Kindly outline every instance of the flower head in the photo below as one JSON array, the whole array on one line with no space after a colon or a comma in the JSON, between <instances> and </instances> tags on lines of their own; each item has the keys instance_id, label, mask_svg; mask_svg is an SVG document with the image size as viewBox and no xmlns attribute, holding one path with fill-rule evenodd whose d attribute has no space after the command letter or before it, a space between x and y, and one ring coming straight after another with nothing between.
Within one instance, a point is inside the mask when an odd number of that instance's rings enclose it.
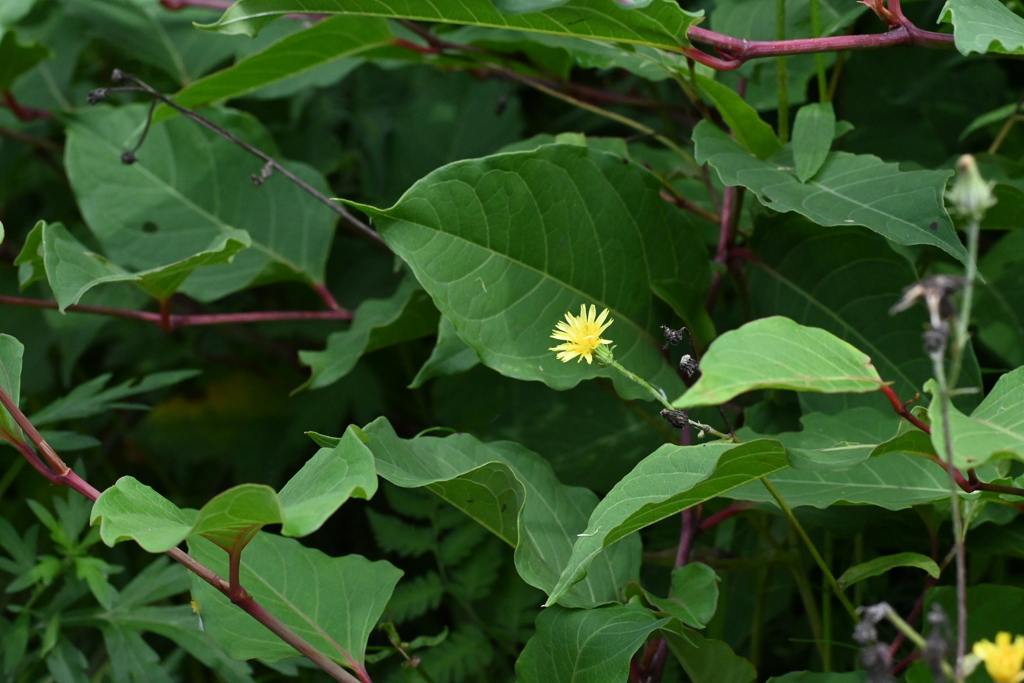
<instances>
[{"instance_id":1,"label":"flower head","mask_svg":"<svg viewBox=\"0 0 1024 683\"><path fill-rule=\"evenodd\" d=\"M995 683L1022 683L1024 679L1024 636L1016 636L1011 643L1011 634L1007 632L998 632L995 644L985 639L974 644L973 649L974 654L984 661L987 672Z\"/></svg>"},{"instance_id":2,"label":"flower head","mask_svg":"<svg viewBox=\"0 0 1024 683\"><path fill-rule=\"evenodd\" d=\"M601 347L612 341L600 338L601 333L612 324L613 320L605 321L609 313L608 309L603 310L598 317L595 306L591 305L588 313L586 305L581 305L580 315L576 317L569 313L565 314L566 321L559 321L551 337L566 342L548 350L558 351L557 358L563 362L567 362L579 356L579 360L585 359L591 364L595 351L600 358L609 351Z\"/></svg>"}]
</instances>

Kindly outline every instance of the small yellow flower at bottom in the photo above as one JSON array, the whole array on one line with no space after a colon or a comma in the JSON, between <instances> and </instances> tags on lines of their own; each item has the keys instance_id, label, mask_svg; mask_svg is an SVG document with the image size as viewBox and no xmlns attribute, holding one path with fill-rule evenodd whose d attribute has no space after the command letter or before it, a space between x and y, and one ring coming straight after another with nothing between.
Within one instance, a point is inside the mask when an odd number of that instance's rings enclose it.
<instances>
[{"instance_id":1,"label":"small yellow flower at bottom","mask_svg":"<svg viewBox=\"0 0 1024 683\"><path fill-rule=\"evenodd\" d=\"M995 683L1024 683L1024 636L1016 635L1011 644L1011 634L1007 632L998 632L995 643L985 639L974 644L973 649L974 654L984 661L987 672Z\"/></svg>"},{"instance_id":2,"label":"small yellow flower at bottom","mask_svg":"<svg viewBox=\"0 0 1024 683\"><path fill-rule=\"evenodd\" d=\"M594 352L602 345L610 344L611 340L601 339L600 334L612 324L614 320L605 321L609 313L608 309L603 310L598 317L595 306L591 304L589 313L585 304L581 306L580 314L577 318L570 313L565 314L566 321L559 321L551 337L566 342L548 350L560 352L556 356L561 361L566 362L578 357L578 361L585 358L588 364L592 363Z\"/></svg>"}]
</instances>

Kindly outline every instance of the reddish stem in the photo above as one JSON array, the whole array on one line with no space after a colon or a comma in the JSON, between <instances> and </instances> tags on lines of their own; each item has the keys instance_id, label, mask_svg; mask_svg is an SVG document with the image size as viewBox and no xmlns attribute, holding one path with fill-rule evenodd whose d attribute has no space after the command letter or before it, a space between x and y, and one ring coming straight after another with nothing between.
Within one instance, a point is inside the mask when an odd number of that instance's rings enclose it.
<instances>
[{"instance_id":1,"label":"reddish stem","mask_svg":"<svg viewBox=\"0 0 1024 683\"><path fill-rule=\"evenodd\" d=\"M14 97L10 91L4 91L2 97L2 105L9 109L18 120L24 122L29 122L41 119L53 119L53 114L46 110L23 106Z\"/></svg>"},{"instance_id":2,"label":"reddish stem","mask_svg":"<svg viewBox=\"0 0 1024 683\"><path fill-rule=\"evenodd\" d=\"M105 307L82 305L67 306L66 311L96 314L135 320L156 325L166 332L171 332L183 327L194 326L251 323L296 320L325 320L348 321L352 319L352 312L342 308L334 301L336 309L328 311L280 311L210 314L172 314L162 308L159 313ZM0 305L52 309L59 309L56 302L8 296L0 296Z\"/></svg>"},{"instance_id":3,"label":"reddish stem","mask_svg":"<svg viewBox=\"0 0 1024 683\"><path fill-rule=\"evenodd\" d=\"M731 504L718 512L713 514L705 519L700 523L699 531L702 533L727 520L741 513L756 504L752 502L745 501Z\"/></svg>"},{"instance_id":4,"label":"reddish stem","mask_svg":"<svg viewBox=\"0 0 1024 683\"><path fill-rule=\"evenodd\" d=\"M917 418L905 407L917 399L902 403L891 386L885 384L881 389L892 405L896 413L913 424L921 430L930 435L931 433L930 427Z\"/></svg>"}]
</instances>

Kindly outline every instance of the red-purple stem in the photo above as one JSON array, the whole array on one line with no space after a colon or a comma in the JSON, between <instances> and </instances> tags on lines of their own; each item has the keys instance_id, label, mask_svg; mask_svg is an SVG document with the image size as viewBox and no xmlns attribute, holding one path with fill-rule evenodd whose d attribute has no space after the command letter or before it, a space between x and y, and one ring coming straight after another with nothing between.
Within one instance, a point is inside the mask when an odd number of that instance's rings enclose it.
<instances>
[{"instance_id":1,"label":"red-purple stem","mask_svg":"<svg viewBox=\"0 0 1024 683\"><path fill-rule=\"evenodd\" d=\"M215 573L178 548L173 548L165 553L183 565L223 594L260 623L313 662L336 680L346 683L371 683L364 668L354 662L354 667L361 676L357 679L314 647L268 612L239 586L237 566L232 567L233 585L226 582ZM100 492L81 478L69 468L35 428L4 388L0 385L0 403L12 417L44 460L44 464L29 445L21 438L5 430L0 430L0 438L13 444L39 473L52 483L68 486L94 502L100 497Z\"/></svg>"},{"instance_id":2,"label":"red-purple stem","mask_svg":"<svg viewBox=\"0 0 1024 683\"><path fill-rule=\"evenodd\" d=\"M26 106L20 104L9 91L3 91L0 101L0 105L8 108L17 119L22 122L29 122L41 119L52 119L53 115L50 111Z\"/></svg>"},{"instance_id":3,"label":"red-purple stem","mask_svg":"<svg viewBox=\"0 0 1024 683\"><path fill-rule=\"evenodd\" d=\"M350 321L353 315L351 311L341 308L332 297L331 301L336 308L329 311L278 311L210 314L172 314L162 306L160 312L151 312L83 305L72 305L67 307L65 311L88 313L131 319L154 324L166 332L171 332L183 327L194 326L251 323L294 320L325 320ZM52 301L6 296L0 296L0 305L52 309L58 309L57 303Z\"/></svg>"}]
</instances>

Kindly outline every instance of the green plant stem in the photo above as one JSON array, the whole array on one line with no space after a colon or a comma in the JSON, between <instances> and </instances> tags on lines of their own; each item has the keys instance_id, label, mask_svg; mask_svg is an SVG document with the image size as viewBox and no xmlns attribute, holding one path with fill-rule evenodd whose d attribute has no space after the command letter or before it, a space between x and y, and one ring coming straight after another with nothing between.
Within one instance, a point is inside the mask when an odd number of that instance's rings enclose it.
<instances>
[{"instance_id":1,"label":"green plant stem","mask_svg":"<svg viewBox=\"0 0 1024 683\"><path fill-rule=\"evenodd\" d=\"M832 603L830 587L823 583L821 596L822 634L823 639L822 656L823 671L827 673L832 670ZM832 534L826 531L824 561L827 567L832 568L834 560L834 538Z\"/></svg>"},{"instance_id":2,"label":"green plant stem","mask_svg":"<svg viewBox=\"0 0 1024 683\"><path fill-rule=\"evenodd\" d=\"M815 562L821 570L828 584L853 621L858 622L859 618L854 607L839 586L834 576L808 535L793 513L791 509L776 489L767 478L763 477L759 479L775 500L796 531L803 541Z\"/></svg>"},{"instance_id":3,"label":"green plant stem","mask_svg":"<svg viewBox=\"0 0 1024 683\"><path fill-rule=\"evenodd\" d=\"M599 362L611 367L644 388L659 402L668 410L677 410L665 397L660 391L655 388L645 380L629 370L613 359L599 359ZM687 418L691 425L705 433L711 434L725 440L736 441L735 436L723 433L705 424Z\"/></svg>"},{"instance_id":4,"label":"green plant stem","mask_svg":"<svg viewBox=\"0 0 1024 683\"><path fill-rule=\"evenodd\" d=\"M820 53L815 53L815 59L819 96L819 101L823 103L830 101L829 90L826 74L824 55ZM822 33L820 11L820 0L810 0L810 12L812 27L812 37L819 38Z\"/></svg>"},{"instance_id":5,"label":"green plant stem","mask_svg":"<svg viewBox=\"0 0 1024 683\"><path fill-rule=\"evenodd\" d=\"M980 227L980 221L972 220L968 223L967 230L968 251L969 257L965 272L965 281L962 291L961 302L961 310L958 315L952 352L952 361L949 376L949 387L951 391L956 388L962 367L963 354L969 339L969 326L972 310L974 283L977 277L977 258Z\"/></svg>"},{"instance_id":6,"label":"green plant stem","mask_svg":"<svg viewBox=\"0 0 1024 683\"><path fill-rule=\"evenodd\" d=\"M901 618L895 610L889 607L886 613L886 619L892 623L896 628L922 652L924 652L927 646L925 638L918 633L911 625ZM941 663L942 668L947 677L954 677L953 668L944 659Z\"/></svg>"},{"instance_id":7,"label":"green plant stem","mask_svg":"<svg viewBox=\"0 0 1024 683\"><path fill-rule=\"evenodd\" d=\"M786 60L785 56L779 56L777 60L778 80L778 115L779 119L778 128L779 139L784 144L788 143L789 128L788 79ZM776 8L777 38L780 42L786 39L786 0L776 0Z\"/></svg>"}]
</instances>

